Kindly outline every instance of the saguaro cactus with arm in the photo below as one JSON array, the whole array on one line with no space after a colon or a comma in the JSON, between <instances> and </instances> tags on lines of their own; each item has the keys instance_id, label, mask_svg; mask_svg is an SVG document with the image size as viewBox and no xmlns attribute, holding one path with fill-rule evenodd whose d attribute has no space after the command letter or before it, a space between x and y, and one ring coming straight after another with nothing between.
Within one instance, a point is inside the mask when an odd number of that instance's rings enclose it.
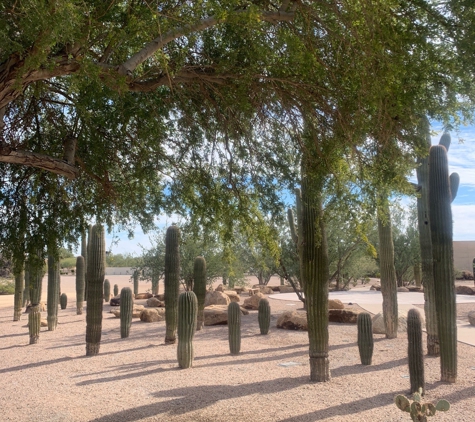
<instances>
[{"instance_id":1,"label":"saguaro cactus with arm","mask_svg":"<svg viewBox=\"0 0 475 422\"><path fill-rule=\"evenodd\" d=\"M103 225L97 224L92 227L90 238L90 247L88 251L88 266L87 270L88 278L88 292L86 321L87 325L86 330L86 356L94 356L99 353L101 337L102 323L103 297L103 285L105 274L105 240Z\"/></svg>"}]
</instances>

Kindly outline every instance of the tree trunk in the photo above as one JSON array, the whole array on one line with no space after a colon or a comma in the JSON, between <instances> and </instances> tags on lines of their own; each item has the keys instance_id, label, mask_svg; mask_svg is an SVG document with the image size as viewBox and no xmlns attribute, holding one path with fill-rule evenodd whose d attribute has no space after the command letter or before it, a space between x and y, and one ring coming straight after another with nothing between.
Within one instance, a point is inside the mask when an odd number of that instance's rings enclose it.
<instances>
[{"instance_id":1,"label":"tree trunk","mask_svg":"<svg viewBox=\"0 0 475 422\"><path fill-rule=\"evenodd\" d=\"M390 219L389 207L386 202L382 209L378 209L378 223L379 245L380 268L381 278L381 290L383 298L383 315L385 326L386 338L391 339L397 337L398 321L397 288L396 275L394 265L394 249Z\"/></svg>"}]
</instances>

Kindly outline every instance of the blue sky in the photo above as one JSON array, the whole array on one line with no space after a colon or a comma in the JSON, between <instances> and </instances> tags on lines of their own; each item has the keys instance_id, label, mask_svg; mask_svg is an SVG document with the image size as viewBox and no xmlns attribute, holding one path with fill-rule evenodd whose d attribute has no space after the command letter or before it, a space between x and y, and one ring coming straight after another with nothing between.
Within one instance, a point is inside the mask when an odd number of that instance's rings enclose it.
<instances>
[{"instance_id":1,"label":"blue sky","mask_svg":"<svg viewBox=\"0 0 475 422\"><path fill-rule=\"evenodd\" d=\"M451 132L452 142L448 154L450 171L459 173L460 179L460 184L457 196L452 204L452 209L454 224L454 241L475 240L475 126L461 127L458 132ZM107 249L111 248L113 254L124 254L129 253L140 257L142 250L141 246L148 248L152 245L150 239L151 233L145 235L141 229L136 227L134 239L128 239L127 232L117 232L107 235L106 240ZM176 217L159 216L156 220L157 227L164 227L178 220ZM433 124L432 129L435 133L432 137L432 144L437 144L443 132L441 125ZM118 243L111 246L113 238L118 239Z\"/></svg>"}]
</instances>

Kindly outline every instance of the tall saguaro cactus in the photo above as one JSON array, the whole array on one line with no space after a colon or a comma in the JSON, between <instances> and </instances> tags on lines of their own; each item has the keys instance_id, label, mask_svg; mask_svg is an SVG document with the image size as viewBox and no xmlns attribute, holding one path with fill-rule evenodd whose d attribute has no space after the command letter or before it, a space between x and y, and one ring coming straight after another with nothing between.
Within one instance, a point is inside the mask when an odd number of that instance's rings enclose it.
<instances>
[{"instance_id":1,"label":"tall saguaro cactus","mask_svg":"<svg viewBox=\"0 0 475 422\"><path fill-rule=\"evenodd\" d=\"M204 308L206 293L206 262L204 258L200 256L195 258L194 265L194 273L193 291L197 297L198 305L197 324L196 329L201 330L203 326L204 322Z\"/></svg>"},{"instance_id":2,"label":"tall saguaro cactus","mask_svg":"<svg viewBox=\"0 0 475 422\"><path fill-rule=\"evenodd\" d=\"M105 240L104 229L102 225L96 223L91 230L90 241L88 252L88 262L87 266L88 282L88 291L86 321L86 356L94 356L99 353L101 337L102 323L103 297L103 285L105 274Z\"/></svg>"},{"instance_id":3,"label":"tall saguaro cactus","mask_svg":"<svg viewBox=\"0 0 475 422\"><path fill-rule=\"evenodd\" d=\"M418 159L417 175L418 185L418 194L417 203L418 221L419 239L421 262L421 282L424 287L424 309L426 322L427 342L427 353L431 356L439 356L439 342L437 322L434 285L434 281L431 230L429 220L429 150L431 146L431 140L429 128L429 123L427 119L423 119L421 123L421 130L425 142L424 146L426 155ZM440 144L445 146L448 151L450 143L450 135L444 134L440 140Z\"/></svg>"},{"instance_id":4,"label":"tall saguaro cactus","mask_svg":"<svg viewBox=\"0 0 475 422\"><path fill-rule=\"evenodd\" d=\"M41 251L30 255L27 264L29 276L30 286L29 285L31 304L31 308L28 321L30 340L29 344L36 344L39 340L40 330L41 314L39 307L41 301L43 272L41 257Z\"/></svg>"},{"instance_id":5,"label":"tall saguaro cactus","mask_svg":"<svg viewBox=\"0 0 475 422\"><path fill-rule=\"evenodd\" d=\"M18 321L21 319L21 315L23 302L23 296L25 281L25 274L23 268L23 262L20 267L14 269L15 282L14 301L14 314L13 321Z\"/></svg>"},{"instance_id":6,"label":"tall saguaro cactus","mask_svg":"<svg viewBox=\"0 0 475 422\"><path fill-rule=\"evenodd\" d=\"M192 366L193 358L193 339L197 322L198 301L194 292L190 291L187 291L180 294L178 301L178 336L177 357L180 368L186 369Z\"/></svg>"},{"instance_id":7,"label":"tall saguaro cactus","mask_svg":"<svg viewBox=\"0 0 475 422\"><path fill-rule=\"evenodd\" d=\"M435 145L430 148L429 161L429 203L433 261L435 299L440 349L441 381L456 383L457 371L457 337L454 276L453 261L453 229L451 203L457 192L459 180L458 173L453 173L449 178L447 151L443 145Z\"/></svg>"},{"instance_id":8,"label":"tall saguaro cactus","mask_svg":"<svg viewBox=\"0 0 475 422\"><path fill-rule=\"evenodd\" d=\"M176 342L178 294L179 294L179 283L180 261L179 245L180 239L180 230L177 226L173 225L167 228L165 243L165 266L164 283L165 287L164 291L165 311L166 329L165 344L173 344Z\"/></svg>"},{"instance_id":9,"label":"tall saguaro cactus","mask_svg":"<svg viewBox=\"0 0 475 422\"><path fill-rule=\"evenodd\" d=\"M85 261L83 256L78 256L76 259L76 301L77 315L82 315L83 311L83 307L85 288Z\"/></svg>"},{"instance_id":10,"label":"tall saguaro cactus","mask_svg":"<svg viewBox=\"0 0 475 422\"><path fill-rule=\"evenodd\" d=\"M58 258L51 253L48 257L48 282L47 305L47 315L48 331L53 331L57 328L58 318L58 310L60 290L60 277L59 268L60 264Z\"/></svg>"}]
</instances>

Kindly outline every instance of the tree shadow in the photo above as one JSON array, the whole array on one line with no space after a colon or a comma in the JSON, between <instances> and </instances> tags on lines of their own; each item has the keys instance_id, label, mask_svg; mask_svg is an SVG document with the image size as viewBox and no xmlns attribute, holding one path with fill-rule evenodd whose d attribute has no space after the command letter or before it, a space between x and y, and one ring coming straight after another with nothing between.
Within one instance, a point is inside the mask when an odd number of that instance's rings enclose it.
<instances>
[{"instance_id":1,"label":"tree shadow","mask_svg":"<svg viewBox=\"0 0 475 422\"><path fill-rule=\"evenodd\" d=\"M331 371L332 378L344 376L352 374L361 374L389 369L396 367L396 366L407 365L407 358L403 358L391 361L376 365L369 365L355 364L337 367Z\"/></svg>"}]
</instances>

